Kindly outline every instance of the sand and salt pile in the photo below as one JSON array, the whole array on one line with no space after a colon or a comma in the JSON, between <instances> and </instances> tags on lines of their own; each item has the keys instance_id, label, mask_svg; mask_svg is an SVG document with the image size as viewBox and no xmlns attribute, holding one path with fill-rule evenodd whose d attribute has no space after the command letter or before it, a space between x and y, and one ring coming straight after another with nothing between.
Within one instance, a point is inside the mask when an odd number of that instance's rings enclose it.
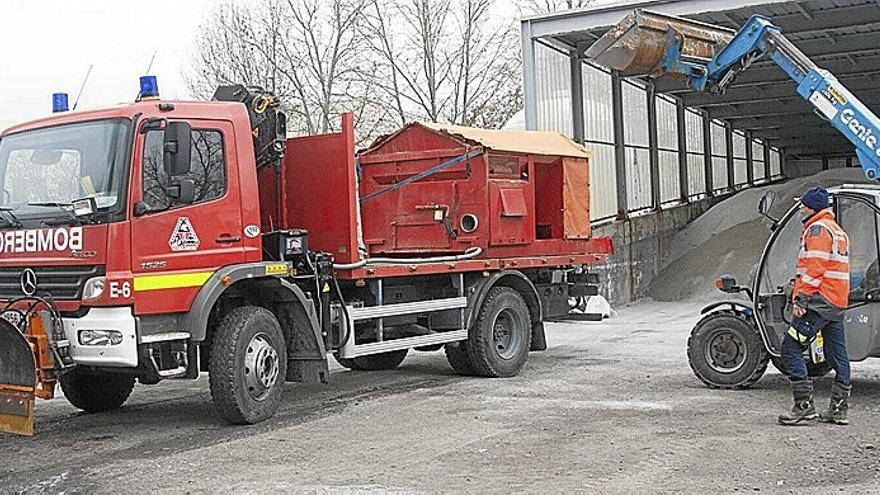
<instances>
[{"instance_id":1,"label":"sand and salt pile","mask_svg":"<svg viewBox=\"0 0 880 495\"><path fill-rule=\"evenodd\" d=\"M710 299L718 299L720 293L714 288L714 280L721 274L733 274L741 284L747 283L754 271L770 233L769 222L758 214L756 206L760 198L770 189L776 191L776 198L771 215L778 218L793 205L796 198L812 187L819 185L830 187L848 183L862 183L867 181L860 168L829 170L816 175L767 186L743 190L717 204L688 225L675 236L669 247L660 272L651 283L648 295L658 301L676 301ZM789 262L794 265L795 259Z\"/></svg>"}]
</instances>

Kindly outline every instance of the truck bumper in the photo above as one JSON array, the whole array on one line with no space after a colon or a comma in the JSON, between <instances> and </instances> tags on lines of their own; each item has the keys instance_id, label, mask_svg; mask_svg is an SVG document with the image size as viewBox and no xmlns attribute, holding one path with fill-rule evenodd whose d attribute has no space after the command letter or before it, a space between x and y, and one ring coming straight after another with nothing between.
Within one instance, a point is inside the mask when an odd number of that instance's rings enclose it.
<instances>
[{"instance_id":1,"label":"truck bumper","mask_svg":"<svg viewBox=\"0 0 880 495\"><path fill-rule=\"evenodd\" d=\"M110 367L138 367L136 320L130 307L94 307L89 310L85 316L77 318L63 318L65 333L70 344L70 355L74 362L79 365ZM122 333L122 341L116 344L107 343L103 345L83 345L79 333L85 330L110 330Z\"/></svg>"}]
</instances>

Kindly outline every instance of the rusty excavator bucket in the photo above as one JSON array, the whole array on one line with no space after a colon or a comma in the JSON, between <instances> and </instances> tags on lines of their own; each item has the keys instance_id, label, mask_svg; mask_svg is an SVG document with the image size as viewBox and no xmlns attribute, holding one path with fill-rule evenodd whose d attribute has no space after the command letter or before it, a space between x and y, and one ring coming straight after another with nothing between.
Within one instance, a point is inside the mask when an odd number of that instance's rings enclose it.
<instances>
[{"instance_id":1,"label":"rusty excavator bucket","mask_svg":"<svg viewBox=\"0 0 880 495\"><path fill-rule=\"evenodd\" d=\"M0 431L26 435L34 435L34 412L35 394L37 387L37 369L32 346L25 336L14 326L4 319L0 317Z\"/></svg>"},{"instance_id":2,"label":"rusty excavator bucket","mask_svg":"<svg viewBox=\"0 0 880 495\"><path fill-rule=\"evenodd\" d=\"M681 39L681 58L708 63L733 37L736 31L722 27L682 18L639 9L636 10L610 29L585 52L587 58L602 66L619 71L624 76L649 76L660 77L667 75L663 69L663 60L667 50L679 35Z\"/></svg>"}]
</instances>

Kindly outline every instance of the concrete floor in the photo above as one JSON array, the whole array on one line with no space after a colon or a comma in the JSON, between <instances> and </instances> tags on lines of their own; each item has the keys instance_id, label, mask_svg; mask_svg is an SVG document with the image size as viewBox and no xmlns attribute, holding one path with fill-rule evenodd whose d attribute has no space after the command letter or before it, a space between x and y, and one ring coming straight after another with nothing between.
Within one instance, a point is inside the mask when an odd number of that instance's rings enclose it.
<instances>
[{"instance_id":1,"label":"concrete floor","mask_svg":"<svg viewBox=\"0 0 880 495\"><path fill-rule=\"evenodd\" d=\"M413 353L397 371L367 373L337 370L330 386L289 386L276 418L254 427L226 426L212 409L205 376L197 381L171 381L155 386L137 386L128 404L117 412L91 415L79 413L63 399L38 402L37 437L0 436L0 491L41 493L180 492L226 492L263 493L270 490L304 493L443 492L502 493L663 493L668 492L877 493L880 489L880 360L854 364L852 426L777 427L775 415L790 406L787 382L773 369L749 391L708 390L690 373L685 354L686 338L700 311L697 304L645 302L621 309L619 316L602 323L548 324L549 351L532 354L521 376L503 381L454 376L442 353ZM818 381L820 401L825 405L829 378Z\"/></svg>"}]
</instances>

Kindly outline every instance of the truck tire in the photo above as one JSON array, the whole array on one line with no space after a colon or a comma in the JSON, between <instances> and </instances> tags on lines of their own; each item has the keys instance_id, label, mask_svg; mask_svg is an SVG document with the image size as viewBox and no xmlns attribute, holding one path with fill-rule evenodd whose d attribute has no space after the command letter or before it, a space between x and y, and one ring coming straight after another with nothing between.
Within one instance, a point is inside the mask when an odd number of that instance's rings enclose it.
<instances>
[{"instance_id":1,"label":"truck tire","mask_svg":"<svg viewBox=\"0 0 880 495\"><path fill-rule=\"evenodd\" d=\"M705 317L694 327L688 340L687 353L690 366L696 376L709 387L724 389L742 389L750 387L760 379L766 370L770 358L757 330L748 320L734 312L723 311L713 313Z\"/></svg>"},{"instance_id":2,"label":"truck tire","mask_svg":"<svg viewBox=\"0 0 880 495\"><path fill-rule=\"evenodd\" d=\"M833 368L833 365L827 358L825 362L819 363L813 363L812 360L805 358L805 363L807 368L808 376L812 378L821 378L830 372ZM776 369L784 375L788 375L781 358L771 357L771 362Z\"/></svg>"},{"instance_id":3,"label":"truck tire","mask_svg":"<svg viewBox=\"0 0 880 495\"><path fill-rule=\"evenodd\" d=\"M68 401L77 408L89 413L111 410L121 407L126 401L132 392L135 381L135 376L121 373L99 372L80 369L75 369L61 376L60 383L63 392Z\"/></svg>"},{"instance_id":4,"label":"truck tire","mask_svg":"<svg viewBox=\"0 0 880 495\"><path fill-rule=\"evenodd\" d=\"M469 364L475 375L485 377L509 377L517 375L525 363L527 358L531 341L531 322L529 309L524 299L515 289L508 287L495 287L489 291L480 308L477 319L469 332L469 337L465 344Z\"/></svg>"},{"instance_id":5,"label":"truck tire","mask_svg":"<svg viewBox=\"0 0 880 495\"><path fill-rule=\"evenodd\" d=\"M445 345L445 354L450 365L457 374L465 376L474 376L475 372L470 363L470 358L467 353L467 341L461 341L448 344Z\"/></svg>"},{"instance_id":6,"label":"truck tire","mask_svg":"<svg viewBox=\"0 0 880 495\"><path fill-rule=\"evenodd\" d=\"M246 306L233 309L223 317L216 329L210 353L209 376L211 396L217 410L224 419L235 424L254 424L265 420L274 415L282 398L287 367L286 345L279 323L270 311L261 307Z\"/></svg>"},{"instance_id":7,"label":"truck tire","mask_svg":"<svg viewBox=\"0 0 880 495\"><path fill-rule=\"evenodd\" d=\"M367 355L354 358L342 358L336 357L336 361L342 366L351 370L366 371L391 370L397 368L406 357L408 353L408 348L402 350L394 351L378 354Z\"/></svg>"}]
</instances>

